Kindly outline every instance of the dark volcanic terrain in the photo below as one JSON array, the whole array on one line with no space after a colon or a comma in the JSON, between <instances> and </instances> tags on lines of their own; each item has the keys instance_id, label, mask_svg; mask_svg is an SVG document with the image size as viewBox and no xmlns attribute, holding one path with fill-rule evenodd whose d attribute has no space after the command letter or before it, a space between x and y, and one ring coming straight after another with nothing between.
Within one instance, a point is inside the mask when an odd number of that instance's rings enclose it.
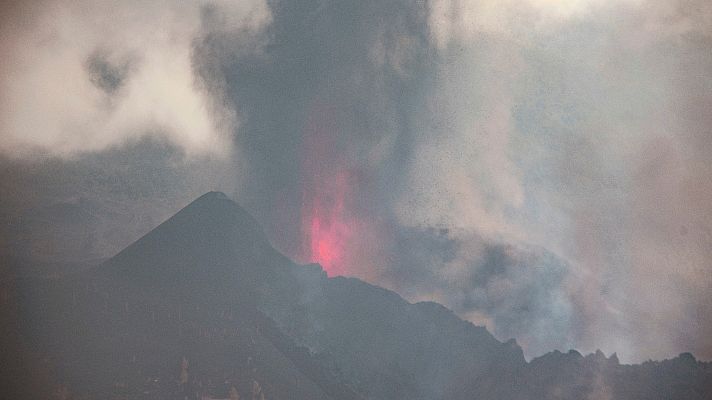
<instances>
[{"instance_id":1,"label":"dark volcanic terrain","mask_svg":"<svg viewBox=\"0 0 712 400\"><path fill-rule=\"evenodd\" d=\"M614 355L551 352L528 363L516 341L499 342L484 328L468 323L437 303L410 304L395 293L352 278L328 278L318 265L298 266L273 248L255 220L223 193L211 192L200 197L154 230L99 266L53 279L20 278L6 271L1 288L3 398L146 399L224 398L259 399L712 399L712 366L685 353L672 360L622 366Z\"/></svg>"}]
</instances>

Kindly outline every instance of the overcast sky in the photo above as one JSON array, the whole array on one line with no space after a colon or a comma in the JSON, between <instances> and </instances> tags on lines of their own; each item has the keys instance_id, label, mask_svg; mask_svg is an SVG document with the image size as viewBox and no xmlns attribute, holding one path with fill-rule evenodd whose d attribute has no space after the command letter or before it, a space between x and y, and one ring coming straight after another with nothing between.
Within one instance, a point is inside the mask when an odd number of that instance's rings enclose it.
<instances>
[{"instance_id":1,"label":"overcast sky","mask_svg":"<svg viewBox=\"0 0 712 400\"><path fill-rule=\"evenodd\" d=\"M623 362L670 357L686 350L712 360L712 85L712 3L704 0L609 0L261 1L127 1L114 3L82 1L5 2L0 23L0 179L1 255L14 259L71 260L109 257L204 191L223 190L254 214L278 248L298 262L319 261L331 275L352 275L395 290L410 301L436 300L504 340L515 337L530 358L552 349L617 352Z\"/></svg>"}]
</instances>

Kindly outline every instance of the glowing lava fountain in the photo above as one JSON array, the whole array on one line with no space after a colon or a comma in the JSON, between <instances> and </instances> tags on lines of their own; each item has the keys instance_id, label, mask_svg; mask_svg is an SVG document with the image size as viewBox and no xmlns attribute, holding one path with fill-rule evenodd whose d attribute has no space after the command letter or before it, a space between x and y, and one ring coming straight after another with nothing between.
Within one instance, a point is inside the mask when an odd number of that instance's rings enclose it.
<instances>
[{"instance_id":1,"label":"glowing lava fountain","mask_svg":"<svg viewBox=\"0 0 712 400\"><path fill-rule=\"evenodd\" d=\"M321 188L305 205L303 212L303 223L308 230L308 244L311 260L320 264L325 270L329 276L345 274L346 250L351 233L345 212L345 205L348 183L344 174L340 174L330 185Z\"/></svg>"},{"instance_id":2,"label":"glowing lava fountain","mask_svg":"<svg viewBox=\"0 0 712 400\"><path fill-rule=\"evenodd\" d=\"M339 125L330 106L324 103L316 102L312 107L305 129L303 147L302 172L303 198L301 214L301 226L303 238L301 260L315 262L322 266L329 276L346 274L347 251L352 245L354 222L349 212L353 181L351 172L345 167L338 140Z\"/></svg>"}]
</instances>

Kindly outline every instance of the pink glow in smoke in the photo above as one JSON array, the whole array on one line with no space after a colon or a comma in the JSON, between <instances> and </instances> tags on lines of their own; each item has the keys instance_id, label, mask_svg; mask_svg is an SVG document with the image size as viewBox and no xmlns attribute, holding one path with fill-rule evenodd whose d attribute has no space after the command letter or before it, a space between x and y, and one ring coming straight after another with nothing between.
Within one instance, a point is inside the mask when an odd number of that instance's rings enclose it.
<instances>
[{"instance_id":1,"label":"pink glow in smoke","mask_svg":"<svg viewBox=\"0 0 712 400\"><path fill-rule=\"evenodd\" d=\"M303 242L301 259L319 263L330 276L347 274L348 249L352 246L353 232L355 222L349 213L350 198L353 193L351 174L345 167L341 158L337 140L338 127L331 108L327 104L313 104L305 129L302 156L303 201L301 215Z\"/></svg>"},{"instance_id":2,"label":"pink glow in smoke","mask_svg":"<svg viewBox=\"0 0 712 400\"><path fill-rule=\"evenodd\" d=\"M351 230L345 214L345 205L347 190L347 180L342 174L328 184L324 184L311 200L310 204L303 214L303 223L308 224L309 247L311 260L320 264L329 276L345 274L346 251L351 234Z\"/></svg>"},{"instance_id":3,"label":"pink glow in smoke","mask_svg":"<svg viewBox=\"0 0 712 400\"><path fill-rule=\"evenodd\" d=\"M297 258L305 262L318 262L329 276L343 275L356 276L365 279L377 277L377 271L372 267L383 262L388 240L387 230L378 217L370 213L370 209L361 190L367 190L370 183L368 169L352 156L358 153L349 148L352 144L347 136L340 133L340 120L348 119L338 107L333 107L327 102L313 102L305 127L302 145L302 190L301 225L302 240L301 253Z\"/></svg>"}]
</instances>

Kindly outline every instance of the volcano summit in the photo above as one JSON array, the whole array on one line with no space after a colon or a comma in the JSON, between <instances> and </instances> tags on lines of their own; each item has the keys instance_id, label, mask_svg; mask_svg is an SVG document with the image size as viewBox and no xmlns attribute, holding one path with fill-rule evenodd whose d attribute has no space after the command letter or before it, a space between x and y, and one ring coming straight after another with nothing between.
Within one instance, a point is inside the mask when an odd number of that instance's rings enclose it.
<instances>
[{"instance_id":1,"label":"volcano summit","mask_svg":"<svg viewBox=\"0 0 712 400\"><path fill-rule=\"evenodd\" d=\"M330 277L317 265L296 265L272 247L255 219L223 193L210 192L197 199L146 235L100 265L75 274L52 279L15 278L6 287L1 315L14 323L4 325L8 360L3 378L11 397L165 399L245 398L260 399L704 399L712 398L712 366L685 353L672 360L622 366L615 355L552 352L527 363L516 341L500 342L484 328L462 320L443 306L429 302L410 304L394 292L352 278Z\"/></svg>"}]
</instances>

